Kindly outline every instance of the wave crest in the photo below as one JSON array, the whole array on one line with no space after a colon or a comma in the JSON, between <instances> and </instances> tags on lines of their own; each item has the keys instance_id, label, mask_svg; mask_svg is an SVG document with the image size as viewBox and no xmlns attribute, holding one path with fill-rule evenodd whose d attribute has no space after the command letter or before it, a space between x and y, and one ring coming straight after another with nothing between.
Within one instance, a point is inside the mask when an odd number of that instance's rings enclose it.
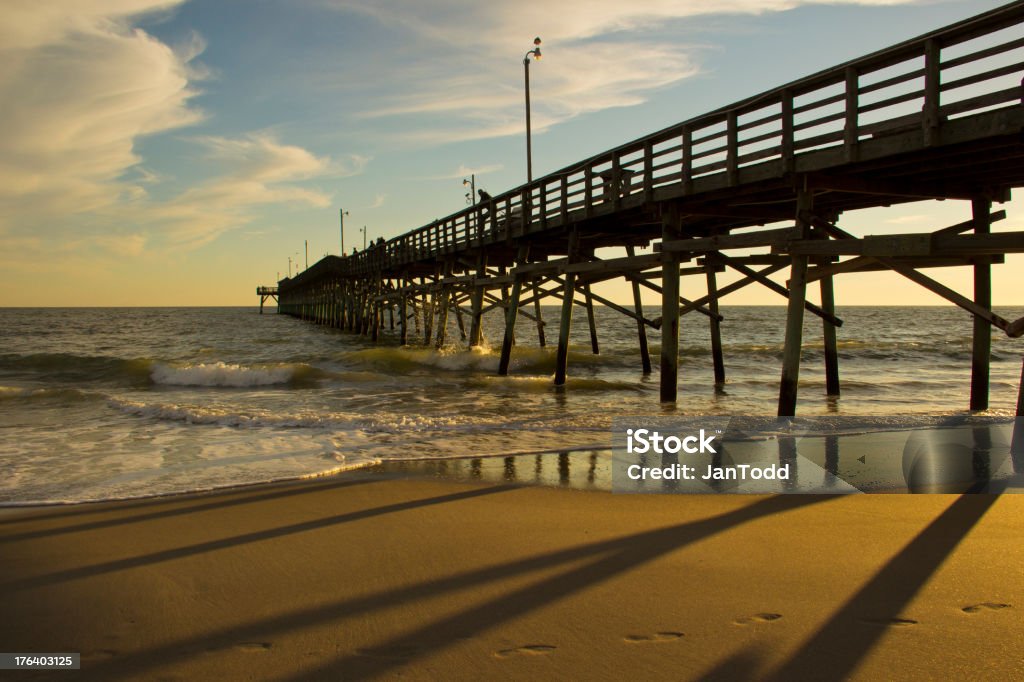
<instances>
[{"instance_id":1,"label":"wave crest","mask_svg":"<svg viewBox=\"0 0 1024 682\"><path fill-rule=\"evenodd\" d=\"M312 377L314 369L306 365L280 365L248 366L219 362L211 364L203 363L178 367L161 364L154 365L151 374L152 383L161 385L184 386L232 387L251 387L289 384L299 379Z\"/></svg>"}]
</instances>

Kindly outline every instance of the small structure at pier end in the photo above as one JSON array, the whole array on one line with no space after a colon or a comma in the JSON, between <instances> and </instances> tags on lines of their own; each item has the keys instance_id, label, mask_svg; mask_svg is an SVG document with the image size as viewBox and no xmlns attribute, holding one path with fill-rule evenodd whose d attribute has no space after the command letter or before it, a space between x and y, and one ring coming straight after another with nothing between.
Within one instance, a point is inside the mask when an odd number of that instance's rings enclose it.
<instances>
[{"instance_id":1,"label":"small structure at pier end","mask_svg":"<svg viewBox=\"0 0 1024 682\"><path fill-rule=\"evenodd\" d=\"M276 302L278 302L278 287L258 286L256 294L260 297L260 314L263 314L264 305L267 300L272 298Z\"/></svg>"}]
</instances>

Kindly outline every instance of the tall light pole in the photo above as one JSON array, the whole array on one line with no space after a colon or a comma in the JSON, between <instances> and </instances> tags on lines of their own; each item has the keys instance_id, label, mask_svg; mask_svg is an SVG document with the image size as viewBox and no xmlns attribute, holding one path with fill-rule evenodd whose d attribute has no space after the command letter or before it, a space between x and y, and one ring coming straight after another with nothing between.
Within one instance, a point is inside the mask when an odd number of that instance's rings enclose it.
<instances>
[{"instance_id":1,"label":"tall light pole","mask_svg":"<svg viewBox=\"0 0 1024 682\"><path fill-rule=\"evenodd\" d=\"M466 196L467 204L473 205L476 201L475 174L471 174L470 179L466 179L464 178L462 182L463 186L469 185L471 189L469 193Z\"/></svg>"},{"instance_id":2,"label":"tall light pole","mask_svg":"<svg viewBox=\"0 0 1024 682\"><path fill-rule=\"evenodd\" d=\"M305 266L304 270L308 270L308 240L304 240L305 248Z\"/></svg>"},{"instance_id":3,"label":"tall light pole","mask_svg":"<svg viewBox=\"0 0 1024 682\"><path fill-rule=\"evenodd\" d=\"M366 245L367 233L367 229L365 225L359 230L362 232L363 236L363 250L365 251L367 247Z\"/></svg>"},{"instance_id":4,"label":"tall light pole","mask_svg":"<svg viewBox=\"0 0 1024 682\"><path fill-rule=\"evenodd\" d=\"M528 183L532 182L532 158L530 93L529 70L531 55L536 61L542 57L540 48L541 42L541 37L535 37L534 42L535 48L526 52L524 56L525 100L526 122L527 171Z\"/></svg>"},{"instance_id":5,"label":"tall light pole","mask_svg":"<svg viewBox=\"0 0 1024 682\"><path fill-rule=\"evenodd\" d=\"M340 253L341 257L345 257L344 240L344 216L349 214L348 212L342 209L339 209L340 225L340 245L341 249Z\"/></svg>"}]
</instances>

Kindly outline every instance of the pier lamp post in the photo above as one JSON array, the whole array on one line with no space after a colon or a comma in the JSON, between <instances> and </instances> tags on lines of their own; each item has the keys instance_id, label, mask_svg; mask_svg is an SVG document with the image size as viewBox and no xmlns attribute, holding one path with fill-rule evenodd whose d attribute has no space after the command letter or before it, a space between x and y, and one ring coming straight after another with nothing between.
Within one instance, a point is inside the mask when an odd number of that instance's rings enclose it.
<instances>
[{"instance_id":1,"label":"pier lamp post","mask_svg":"<svg viewBox=\"0 0 1024 682\"><path fill-rule=\"evenodd\" d=\"M349 212L339 208L340 226L340 256L345 257L344 240L344 217L349 214Z\"/></svg>"},{"instance_id":2,"label":"pier lamp post","mask_svg":"<svg viewBox=\"0 0 1024 682\"><path fill-rule=\"evenodd\" d=\"M468 205L473 205L476 199L475 174L471 174L469 179L464 178L462 182L463 186L470 185L470 191L465 196Z\"/></svg>"},{"instance_id":3,"label":"pier lamp post","mask_svg":"<svg viewBox=\"0 0 1024 682\"><path fill-rule=\"evenodd\" d=\"M534 38L534 49L527 51L524 56L525 101L526 123L527 170L528 183L532 182L532 157L531 134L531 118L530 95L529 66L530 66L531 56L536 60L541 60L541 53L540 46L542 41L540 37Z\"/></svg>"},{"instance_id":4,"label":"pier lamp post","mask_svg":"<svg viewBox=\"0 0 1024 682\"><path fill-rule=\"evenodd\" d=\"M365 251L367 247L367 229L365 225L361 228L360 227L360 232L362 232L363 238L363 250Z\"/></svg>"}]
</instances>

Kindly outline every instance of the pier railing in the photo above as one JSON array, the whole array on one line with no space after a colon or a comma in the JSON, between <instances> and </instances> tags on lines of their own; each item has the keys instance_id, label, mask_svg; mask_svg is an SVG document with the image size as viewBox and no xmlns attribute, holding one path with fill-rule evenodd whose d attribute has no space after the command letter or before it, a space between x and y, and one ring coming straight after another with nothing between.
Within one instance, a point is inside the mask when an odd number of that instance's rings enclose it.
<instances>
[{"instance_id":1,"label":"pier railing","mask_svg":"<svg viewBox=\"0 0 1024 682\"><path fill-rule=\"evenodd\" d=\"M861 141L920 130L920 143L926 147L939 143L944 122L993 110L1021 105L1024 73L1024 3L1014 3L681 123L607 151L351 256L323 261L308 272L315 277L320 267L356 276L438 258L461 251L664 200L799 171L801 155L829 150L826 166L854 162Z\"/></svg>"}]
</instances>

